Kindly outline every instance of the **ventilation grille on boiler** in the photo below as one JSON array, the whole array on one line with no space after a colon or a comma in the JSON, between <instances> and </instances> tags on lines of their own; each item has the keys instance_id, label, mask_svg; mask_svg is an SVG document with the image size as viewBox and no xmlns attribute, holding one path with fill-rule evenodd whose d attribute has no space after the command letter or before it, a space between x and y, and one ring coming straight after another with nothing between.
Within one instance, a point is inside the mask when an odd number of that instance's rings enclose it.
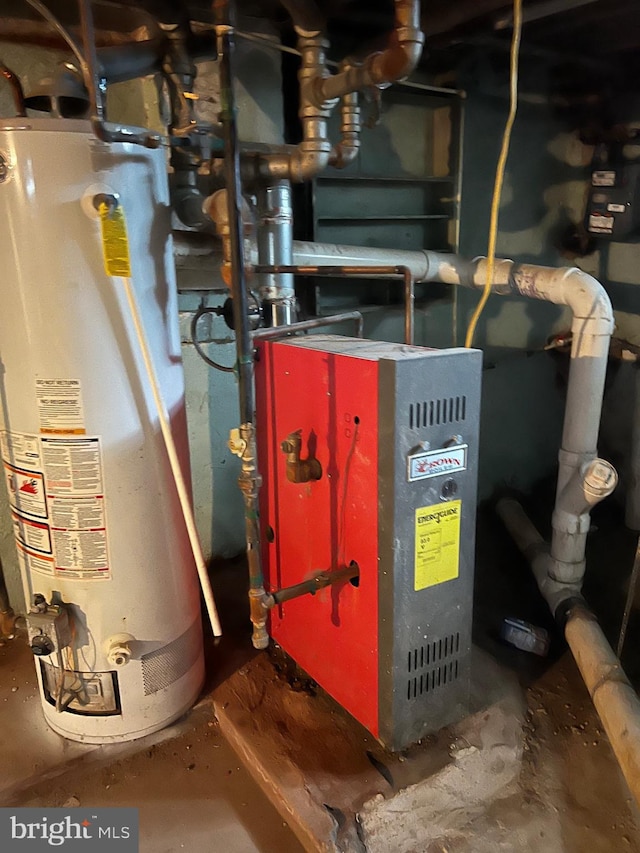
<instances>
[{"instance_id":1,"label":"ventilation grille on boiler","mask_svg":"<svg viewBox=\"0 0 640 853\"><path fill-rule=\"evenodd\" d=\"M408 664L407 699L411 700L423 695L433 692L456 680L459 673L459 663L458 656L460 645L460 634L456 633L447 636L443 639L435 640L408 652Z\"/></svg>"},{"instance_id":2,"label":"ventilation grille on boiler","mask_svg":"<svg viewBox=\"0 0 640 853\"><path fill-rule=\"evenodd\" d=\"M466 396L457 396L409 404L409 425L411 429L416 428L428 427L441 424L456 423L463 422L466 418Z\"/></svg>"},{"instance_id":3,"label":"ventilation grille on boiler","mask_svg":"<svg viewBox=\"0 0 640 853\"><path fill-rule=\"evenodd\" d=\"M141 658L144 690L144 695L150 695L169 686L189 671L197 661L200 654L201 644L201 619L197 619L190 628L177 638L167 645L145 655Z\"/></svg>"}]
</instances>

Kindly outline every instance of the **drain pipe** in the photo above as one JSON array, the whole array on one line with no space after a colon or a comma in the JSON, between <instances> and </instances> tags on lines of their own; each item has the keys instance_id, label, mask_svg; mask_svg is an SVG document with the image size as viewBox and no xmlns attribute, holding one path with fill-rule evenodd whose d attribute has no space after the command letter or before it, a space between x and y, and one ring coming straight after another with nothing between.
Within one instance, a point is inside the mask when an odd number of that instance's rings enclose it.
<instances>
[{"instance_id":1,"label":"drain pipe","mask_svg":"<svg viewBox=\"0 0 640 853\"><path fill-rule=\"evenodd\" d=\"M229 444L231 451L241 459L241 471L238 482L244 499L246 544L250 583L249 599L251 620L253 625L252 642L255 648L262 649L268 647L269 638L266 627L267 616L262 604L265 595L260 548L258 493L261 483L257 465L257 449L255 427L255 402L253 348L249 318L249 297L246 289L243 238L243 203L240 179L240 164L233 79L234 29L229 20L229 4L224 0L216 0L214 7L216 18L215 28L220 70L221 117L224 137L224 165L229 233L230 267L239 392L240 427L232 431Z\"/></svg>"}]
</instances>

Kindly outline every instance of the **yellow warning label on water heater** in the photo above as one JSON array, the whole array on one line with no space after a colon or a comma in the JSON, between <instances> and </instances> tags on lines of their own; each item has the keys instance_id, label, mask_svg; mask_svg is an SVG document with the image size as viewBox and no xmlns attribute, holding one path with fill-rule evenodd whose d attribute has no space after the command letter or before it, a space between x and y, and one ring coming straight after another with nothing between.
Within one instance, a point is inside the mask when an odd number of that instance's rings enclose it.
<instances>
[{"instance_id":1,"label":"yellow warning label on water heater","mask_svg":"<svg viewBox=\"0 0 640 853\"><path fill-rule=\"evenodd\" d=\"M414 587L416 591L448 581L458 577L459 568L461 501L456 500L416 509L415 540L415 568Z\"/></svg>"},{"instance_id":2,"label":"yellow warning label on water heater","mask_svg":"<svg viewBox=\"0 0 640 853\"><path fill-rule=\"evenodd\" d=\"M103 256L106 274L113 277L123 277L127 278L131 276L129 249L124 212L120 206L112 207L105 203L100 205L99 211L101 223Z\"/></svg>"}]
</instances>

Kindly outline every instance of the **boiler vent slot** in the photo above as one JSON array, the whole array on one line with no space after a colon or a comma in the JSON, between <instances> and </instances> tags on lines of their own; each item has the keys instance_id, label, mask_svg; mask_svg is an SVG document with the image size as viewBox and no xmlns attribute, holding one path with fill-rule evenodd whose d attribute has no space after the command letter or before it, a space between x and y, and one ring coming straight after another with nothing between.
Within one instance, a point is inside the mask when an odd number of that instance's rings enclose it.
<instances>
[{"instance_id":1,"label":"boiler vent slot","mask_svg":"<svg viewBox=\"0 0 640 853\"><path fill-rule=\"evenodd\" d=\"M144 690L144 695L150 695L169 686L188 672L197 661L200 653L201 629L200 619L197 619L188 630L167 645L145 655L141 658Z\"/></svg>"},{"instance_id":2,"label":"boiler vent slot","mask_svg":"<svg viewBox=\"0 0 640 853\"><path fill-rule=\"evenodd\" d=\"M408 652L408 666L407 670L410 676L407 682L407 699L411 700L445 686L458 678L459 672L459 661L457 656L460 648L460 633L448 635L443 639L433 640Z\"/></svg>"},{"instance_id":3,"label":"boiler vent slot","mask_svg":"<svg viewBox=\"0 0 640 853\"><path fill-rule=\"evenodd\" d=\"M466 396L449 397L414 403L409 404L409 428L416 429L444 424L465 422L467 405Z\"/></svg>"}]
</instances>

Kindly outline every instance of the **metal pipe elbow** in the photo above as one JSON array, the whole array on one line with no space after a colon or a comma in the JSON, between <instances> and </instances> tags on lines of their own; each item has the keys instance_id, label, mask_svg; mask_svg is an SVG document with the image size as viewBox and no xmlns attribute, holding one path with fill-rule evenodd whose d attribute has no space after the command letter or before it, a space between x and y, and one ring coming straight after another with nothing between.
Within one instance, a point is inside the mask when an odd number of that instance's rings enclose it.
<instances>
[{"instance_id":1,"label":"metal pipe elbow","mask_svg":"<svg viewBox=\"0 0 640 853\"><path fill-rule=\"evenodd\" d=\"M398 38L398 42L381 53L373 55L370 59L370 73L374 84L390 83L406 79L416 67L421 57L424 43L424 34L419 30L407 31L407 36Z\"/></svg>"},{"instance_id":2,"label":"metal pipe elbow","mask_svg":"<svg viewBox=\"0 0 640 853\"><path fill-rule=\"evenodd\" d=\"M280 179L288 179L295 183L300 183L311 179L326 168L329 163L331 155L331 143L327 140L309 140L301 143L292 151L279 155L271 155L261 160L259 170L263 178Z\"/></svg>"}]
</instances>

